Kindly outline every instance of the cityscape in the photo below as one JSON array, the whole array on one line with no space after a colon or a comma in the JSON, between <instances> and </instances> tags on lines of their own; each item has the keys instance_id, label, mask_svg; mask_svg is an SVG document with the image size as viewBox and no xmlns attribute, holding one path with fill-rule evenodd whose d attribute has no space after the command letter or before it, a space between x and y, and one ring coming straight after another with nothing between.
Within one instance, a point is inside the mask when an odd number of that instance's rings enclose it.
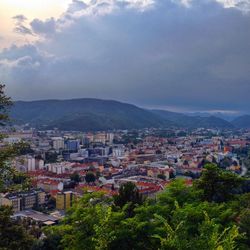
<instances>
[{"instance_id":1,"label":"cityscape","mask_svg":"<svg viewBox=\"0 0 250 250\"><path fill-rule=\"evenodd\" d=\"M133 183L142 199L154 199L176 181L182 181L186 187L191 187L206 169L207 164L216 164L221 169L246 179L244 186L244 192L250 192L250 180L248 180L250 173L250 129L215 129L199 128L195 129L175 128L153 128L91 132L69 131L62 131L57 129L40 131L25 124L5 127L1 133L5 135L1 146L22 144L21 154L11 160L15 170L19 173L19 177L28 178L29 183L20 181L26 187L21 190L1 193L0 202L1 206L8 206L13 208L12 218L32 221L41 228L59 224L64 218L68 210L74 208L75 203L87 194L102 193L107 197L111 198L118 195L121 188L127 183Z\"/></svg>"},{"instance_id":2,"label":"cityscape","mask_svg":"<svg viewBox=\"0 0 250 250\"><path fill-rule=\"evenodd\" d=\"M250 22L250 0L33 0L0 0L0 239L0 250L250 250Z\"/></svg>"}]
</instances>

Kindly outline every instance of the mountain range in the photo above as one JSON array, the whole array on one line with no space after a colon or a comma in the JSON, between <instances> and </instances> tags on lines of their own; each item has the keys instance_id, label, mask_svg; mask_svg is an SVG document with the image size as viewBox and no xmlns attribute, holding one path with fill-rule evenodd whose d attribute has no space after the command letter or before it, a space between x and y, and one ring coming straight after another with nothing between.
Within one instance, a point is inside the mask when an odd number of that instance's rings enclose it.
<instances>
[{"instance_id":1,"label":"mountain range","mask_svg":"<svg viewBox=\"0 0 250 250\"><path fill-rule=\"evenodd\" d=\"M235 127L240 128L250 128L250 115L245 115L238 117L233 120L232 123Z\"/></svg>"},{"instance_id":2,"label":"mountain range","mask_svg":"<svg viewBox=\"0 0 250 250\"><path fill-rule=\"evenodd\" d=\"M60 100L25 101L16 101L10 111L10 116L15 124L29 124L40 129L50 129L57 128L63 130L89 131L122 129L136 129L153 127L158 128L174 127L187 128L222 128L220 129L239 127L245 128L250 127L250 116L244 116L237 118L231 122L225 120L215 116L209 116L205 117L199 116L189 116L185 114L161 110L149 110L138 107L134 105L111 100L105 100L89 98L81 98L83 99Z\"/></svg>"}]
</instances>

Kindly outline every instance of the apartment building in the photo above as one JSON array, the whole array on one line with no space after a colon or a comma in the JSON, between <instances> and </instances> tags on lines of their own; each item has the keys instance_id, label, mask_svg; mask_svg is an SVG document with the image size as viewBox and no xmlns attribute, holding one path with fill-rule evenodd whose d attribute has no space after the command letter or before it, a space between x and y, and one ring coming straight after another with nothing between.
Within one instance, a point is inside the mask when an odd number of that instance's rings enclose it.
<instances>
[{"instance_id":1,"label":"apartment building","mask_svg":"<svg viewBox=\"0 0 250 250\"><path fill-rule=\"evenodd\" d=\"M31 209L34 207L41 205L45 203L45 196L46 196L45 192L41 189L32 189L34 190L26 191L9 193L5 194L1 194L0 199L0 205L3 206L10 206L12 207L14 212L16 212L24 210Z\"/></svg>"},{"instance_id":2,"label":"apartment building","mask_svg":"<svg viewBox=\"0 0 250 250\"><path fill-rule=\"evenodd\" d=\"M69 209L72 205L74 200L75 200L75 194L71 191L67 191L63 192L58 192L56 196L56 208L59 210L65 210Z\"/></svg>"}]
</instances>

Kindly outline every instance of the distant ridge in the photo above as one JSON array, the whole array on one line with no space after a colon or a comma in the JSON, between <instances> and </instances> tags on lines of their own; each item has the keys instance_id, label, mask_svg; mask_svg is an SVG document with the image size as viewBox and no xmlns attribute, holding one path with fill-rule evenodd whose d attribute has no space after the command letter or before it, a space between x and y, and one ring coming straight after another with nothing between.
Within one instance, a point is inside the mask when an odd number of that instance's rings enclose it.
<instances>
[{"instance_id":1,"label":"distant ridge","mask_svg":"<svg viewBox=\"0 0 250 250\"><path fill-rule=\"evenodd\" d=\"M213 116L189 116L184 114L173 112L162 110L152 110L153 113L158 115L163 118L163 119L168 120L176 124L181 127L192 128L233 128L233 125L229 122L221 118L220 118Z\"/></svg>"},{"instance_id":2,"label":"distant ridge","mask_svg":"<svg viewBox=\"0 0 250 250\"><path fill-rule=\"evenodd\" d=\"M56 127L63 130L80 130L78 131L95 130L122 129L134 129L149 127L169 126L173 124L171 122L163 121L163 119L147 110L142 109L133 105L111 100L105 100L86 98L82 99L60 100L53 100L33 101L29 102L19 101L15 103L11 111L11 116L17 123L29 123L36 127L49 129Z\"/></svg>"},{"instance_id":3,"label":"distant ridge","mask_svg":"<svg viewBox=\"0 0 250 250\"><path fill-rule=\"evenodd\" d=\"M250 128L250 115L245 115L241 116L233 120L232 123L235 127L240 128Z\"/></svg>"},{"instance_id":4,"label":"distant ridge","mask_svg":"<svg viewBox=\"0 0 250 250\"><path fill-rule=\"evenodd\" d=\"M193 116L189 116L179 113L160 110L147 110L134 105L112 100L107 100L88 98L84 98L80 99L60 100L21 101L18 101L14 103L10 114L15 123L23 124L28 123L40 129L48 129L57 128L63 130L90 131L121 129L135 129L155 127L155 128L164 127L164 128L173 126L178 127L182 127L195 128L199 127L210 128L233 128L232 124L222 119L213 116L207 117Z\"/></svg>"}]
</instances>

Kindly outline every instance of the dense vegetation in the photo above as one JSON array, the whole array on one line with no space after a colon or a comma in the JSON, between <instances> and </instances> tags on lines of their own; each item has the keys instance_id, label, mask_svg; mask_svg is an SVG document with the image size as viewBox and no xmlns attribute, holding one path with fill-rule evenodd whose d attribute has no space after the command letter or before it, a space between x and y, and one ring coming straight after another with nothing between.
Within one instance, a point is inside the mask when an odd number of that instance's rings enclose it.
<instances>
[{"instance_id":1,"label":"dense vegetation","mask_svg":"<svg viewBox=\"0 0 250 250\"><path fill-rule=\"evenodd\" d=\"M189 116L184 114L178 113L162 110L153 110L153 113L158 115L164 119L168 120L179 126L181 126L181 125L186 128L231 128L235 127L229 122L224 120L218 117L212 116L205 117L199 116Z\"/></svg>"},{"instance_id":2,"label":"dense vegetation","mask_svg":"<svg viewBox=\"0 0 250 250\"><path fill-rule=\"evenodd\" d=\"M11 116L16 122L25 123L29 123L40 128L48 128L50 129L56 127L62 130L76 130L80 131L99 130L122 129L137 129L151 127L169 127L173 126L189 128L195 128L199 127L210 128L233 128L232 124L220 118L211 116L212 117L188 116L183 114L158 110L147 110L128 104L109 100L89 99L60 100L52 100L25 102L16 102L11 111Z\"/></svg>"},{"instance_id":3,"label":"dense vegetation","mask_svg":"<svg viewBox=\"0 0 250 250\"><path fill-rule=\"evenodd\" d=\"M27 151L29 147L26 143L16 143L18 144L6 145L1 145L0 150L0 192L5 192L3 191L10 190L25 189L29 187L30 181L28 177L22 173L17 172L12 165L12 161L14 157ZM5 86L2 84L0 84L0 126L6 126L10 121L8 114L10 106L11 108L12 103L11 99L5 95L4 90ZM0 134L0 142L1 144L5 136L2 134Z\"/></svg>"},{"instance_id":4,"label":"dense vegetation","mask_svg":"<svg viewBox=\"0 0 250 250\"><path fill-rule=\"evenodd\" d=\"M244 193L242 187L245 180L229 172L221 170L215 165L208 164L200 179L195 181L193 186L186 186L183 180L176 180L160 194L155 198L142 199L133 183L128 183L120 187L119 196L112 198L106 196L102 193L86 194L76 202L73 208L69 210L64 220L58 225L46 228L45 233L47 237L36 242L34 249L83 249L90 250L100 249L104 250L111 249L148 249L199 250L203 249L214 250L249 249L250 243L250 193Z\"/></svg>"},{"instance_id":5,"label":"dense vegetation","mask_svg":"<svg viewBox=\"0 0 250 250\"><path fill-rule=\"evenodd\" d=\"M36 237L40 236L40 232L32 225L27 221L16 221L11 218L12 212L11 207L0 206L0 250L10 250L14 249L22 250L31 249ZM25 149L26 151L27 145L23 144L15 144L13 145L5 146L1 145L0 150L0 192L3 192L15 190L24 190L29 188L30 184L30 179L24 174L17 172L13 167L11 163L13 157L19 154ZM9 122L8 115L8 110L12 103L10 98L6 97L4 93L4 85L0 84L0 122L1 126L5 125ZM0 143L4 137L3 135L0 135Z\"/></svg>"},{"instance_id":6,"label":"dense vegetation","mask_svg":"<svg viewBox=\"0 0 250 250\"><path fill-rule=\"evenodd\" d=\"M62 100L63 101L56 100L25 102L16 102L11 111L11 117L17 121L26 123L28 122L34 125L44 125L44 128L52 128L56 127L62 130L98 130L121 129L141 128L148 127L158 127L168 123L156 115L148 111L129 104L106 100L90 99L84 99Z\"/></svg>"}]
</instances>

